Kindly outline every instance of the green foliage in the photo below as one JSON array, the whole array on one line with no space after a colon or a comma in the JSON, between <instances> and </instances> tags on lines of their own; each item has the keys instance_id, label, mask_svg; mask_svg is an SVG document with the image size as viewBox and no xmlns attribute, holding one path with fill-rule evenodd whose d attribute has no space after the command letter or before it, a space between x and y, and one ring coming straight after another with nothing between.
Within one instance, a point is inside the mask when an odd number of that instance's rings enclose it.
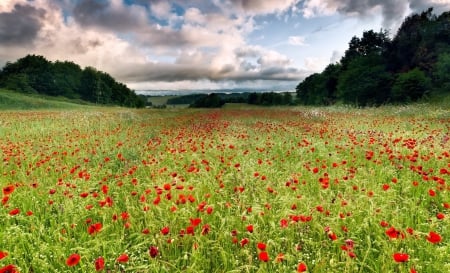
<instances>
[{"instance_id":1,"label":"green foliage","mask_svg":"<svg viewBox=\"0 0 450 273\"><path fill-rule=\"evenodd\" d=\"M338 81L337 92L338 96L342 102L357 105L378 105L386 101L389 96L389 87L391 80L391 75L386 70L382 58L378 55L372 54L368 56L363 56L356 58L349 63L347 69L341 73Z\"/></svg>"},{"instance_id":2,"label":"green foliage","mask_svg":"<svg viewBox=\"0 0 450 273\"><path fill-rule=\"evenodd\" d=\"M414 14L405 19L395 36L390 40L387 31L374 32L373 30L365 31L361 38L353 37L349 43L349 47L338 64L329 65L323 72L313 74L300 83L296 89L299 103L309 105L327 105L339 102L354 104L359 106L372 105L378 105L389 102L407 102L419 100L428 90L433 90L432 94L445 95L450 89L450 21L450 12L445 12L438 16L433 13L433 9L431 8L419 14Z\"/></svg>"},{"instance_id":3,"label":"green foliage","mask_svg":"<svg viewBox=\"0 0 450 273\"><path fill-rule=\"evenodd\" d=\"M322 73L317 73L313 74L308 77L296 87L297 96L299 97L299 101L303 104L310 105L328 105L333 103L336 99L336 95L338 79L340 71L342 66L339 64L329 64L326 68Z\"/></svg>"},{"instance_id":4,"label":"green foliage","mask_svg":"<svg viewBox=\"0 0 450 273\"><path fill-rule=\"evenodd\" d=\"M117 104L123 106L140 108L145 106L145 102L131 90L123 84L117 82L109 75L89 66L82 70L76 63L66 61L64 62L57 61L53 63L47 60L42 56L32 55L28 55L12 63L8 62L0 72L0 87L24 93L35 93L52 96L63 96L69 98L76 99L80 98L86 101L102 104Z\"/></svg>"},{"instance_id":5,"label":"green foliage","mask_svg":"<svg viewBox=\"0 0 450 273\"><path fill-rule=\"evenodd\" d=\"M215 93L211 93L211 94L202 97L190 105L190 107L197 108L218 108L222 107L225 103L220 97L219 95Z\"/></svg>"},{"instance_id":6,"label":"green foliage","mask_svg":"<svg viewBox=\"0 0 450 273\"><path fill-rule=\"evenodd\" d=\"M177 105L180 104L192 104L196 101L200 99L204 99L207 95L203 94L190 94L186 95L178 96L171 98L170 97L167 101L167 104Z\"/></svg>"},{"instance_id":7,"label":"green foliage","mask_svg":"<svg viewBox=\"0 0 450 273\"><path fill-rule=\"evenodd\" d=\"M247 102L248 104L259 105L269 106L280 105L289 105L293 103L292 97L290 93L279 93L271 92L261 93L257 93L253 92L248 95Z\"/></svg>"},{"instance_id":8,"label":"green foliage","mask_svg":"<svg viewBox=\"0 0 450 273\"><path fill-rule=\"evenodd\" d=\"M438 60L435 65L433 73L435 80L435 86L438 91L442 93L450 93L450 51L449 53L441 54L438 59Z\"/></svg>"},{"instance_id":9,"label":"green foliage","mask_svg":"<svg viewBox=\"0 0 450 273\"><path fill-rule=\"evenodd\" d=\"M424 72L417 68L416 68L407 72L399 74L393 85L392 90L391 96L393 100L398 101L403 101L405 100L410 101L414 101L421 98L430 88L431 84L431 80L426 76Z\"/></svg>"}]
</instances>

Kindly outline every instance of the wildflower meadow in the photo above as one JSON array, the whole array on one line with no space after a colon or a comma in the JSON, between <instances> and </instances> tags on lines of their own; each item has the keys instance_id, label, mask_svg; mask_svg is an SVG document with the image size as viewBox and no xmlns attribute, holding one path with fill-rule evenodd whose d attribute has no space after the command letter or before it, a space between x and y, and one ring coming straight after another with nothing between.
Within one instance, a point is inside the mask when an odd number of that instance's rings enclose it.
<instances>
[{"instance_id":1,"label":"wildflower meadow","mask_svg":"<svg viewBox=\"0 0 450 273\"><path fill-rule=\"evenodd\" d=\"M449 111L419 105L412 107L383 107L375 109L331 108L228 108L217 110L191 109L133 110L105 107L68 110L9 111L0 112L0 198L0 272L304 272L388 272L423 273L450 272L450 129Z\"/></svg>"}]
</instances>

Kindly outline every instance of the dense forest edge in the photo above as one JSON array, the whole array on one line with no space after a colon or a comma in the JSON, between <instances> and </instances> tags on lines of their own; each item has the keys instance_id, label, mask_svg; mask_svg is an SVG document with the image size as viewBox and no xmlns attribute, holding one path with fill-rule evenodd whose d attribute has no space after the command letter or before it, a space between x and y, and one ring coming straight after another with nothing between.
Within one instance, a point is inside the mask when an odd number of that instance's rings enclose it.
<instances>
[{"instance_id":1,"label":"dense forest edge","mask_svg":"<svg viewBox=\"0 0 450 273\"><path fill-rule=\"evenodd\" d=\"M338 103L359 106L377 106L383 104L401 104L413 102L429 97L448 97L450 93L450 11L445 12L438 16L433 13L434 9L430 8L422 13L411 15L404 20L394 37L390 39L388 31L382 30L378 32L371 30L363 32L362 37L353 37L349 43L349 47L339 62L328 65L321 73L316 73L309 76L296 87L297 99L300 104L309 105L332 105Z\"/></svg>"},{"instance_id":2,"label":"dense forest edge","mask_svg":"<svg viewBox=\"0 0 450 273\"><path fill-rule=\"evenodd\" d=\"M87 67L83 69L78 65L72 62L66 61L49 62L45 57L36 55L28 55L19 59L15 62L7 62L0 72L0 88L15 91L24 94L36 94L57 97L64 97L78 101L84 101L104 105L117 105L127 107L141 108L145 106L145 100L127 87L125 84L118 82L111 76L105 72L99 71L92 67Z\"/></svg>"}]
</instances>

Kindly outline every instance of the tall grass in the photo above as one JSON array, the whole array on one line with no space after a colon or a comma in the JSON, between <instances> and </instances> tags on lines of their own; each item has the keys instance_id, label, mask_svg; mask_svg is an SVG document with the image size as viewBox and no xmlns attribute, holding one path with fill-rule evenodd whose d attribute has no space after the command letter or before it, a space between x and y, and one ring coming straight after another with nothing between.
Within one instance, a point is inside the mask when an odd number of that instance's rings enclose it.
<instances>
[{"instance_id":1,"label":"tall grass","mask_svg":"<svg viewBox=\"0 0 450 273\"><path fill-rule=\"evenodd\" d=\"M298 272L304 264L309 272L445 272L450 270L449 188L450 160L449 119L446 110L419 105L420 115L412 115L415 110L392 107L374 109L326 108L265 108L209 110L188 109L140 110L101 108L66 111L26 111L0 112L0 128L2 204L0 208L0 250L4 257L0 259L0 268L11 265L21 272L96 272L95 263L100 256L105 260L102 272ZM393 258L396 253L407 254L407 261L399 262ZM430 242L430 232L436 232L442 239ZM73 254L79 254L80 261L68 259Z\"/></svg>"}]
</instances>

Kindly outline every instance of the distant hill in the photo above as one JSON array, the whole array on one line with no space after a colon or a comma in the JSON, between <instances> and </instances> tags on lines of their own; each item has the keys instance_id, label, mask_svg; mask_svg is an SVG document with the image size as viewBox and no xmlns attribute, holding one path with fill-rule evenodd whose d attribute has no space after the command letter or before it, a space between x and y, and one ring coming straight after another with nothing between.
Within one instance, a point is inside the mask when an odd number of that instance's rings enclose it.
<instances>
[{"instance_id":1,"label":"distant hill","mask_svg":"<svg viewBox=\"0 0 450 273\"><path fill-rule=\"evenodd\" d=\"M53 109L74 109L87 106L85 105L93 105L95 104L74 99L70 99L63 97L55 97L37 94L23 94L19 92L4 89L0 89L0 110L18 110Z\"/></svg>"},{"instance_id":2,"label":"distant hill","mask_svg":"<svg viewBox=\"0 0 450 273\"><path fill-rule=\"evenodd\" d=\"M9 62L4 66L0 72L0 88L11 90L25 94L40 94L50 96L60 96L72 99L78 99L98 104L118 105L128 107L134 107L139 108L145 106L145 101L131 90L125 85L116 81L113 77L106 73L99 71L92 67L87 67L83 69L78 65L72 62L67 61L61 62L62 61L51 62L47 60L42 56L32 55L27 55L13 63Z\"/></svg>"}]
</instances>

